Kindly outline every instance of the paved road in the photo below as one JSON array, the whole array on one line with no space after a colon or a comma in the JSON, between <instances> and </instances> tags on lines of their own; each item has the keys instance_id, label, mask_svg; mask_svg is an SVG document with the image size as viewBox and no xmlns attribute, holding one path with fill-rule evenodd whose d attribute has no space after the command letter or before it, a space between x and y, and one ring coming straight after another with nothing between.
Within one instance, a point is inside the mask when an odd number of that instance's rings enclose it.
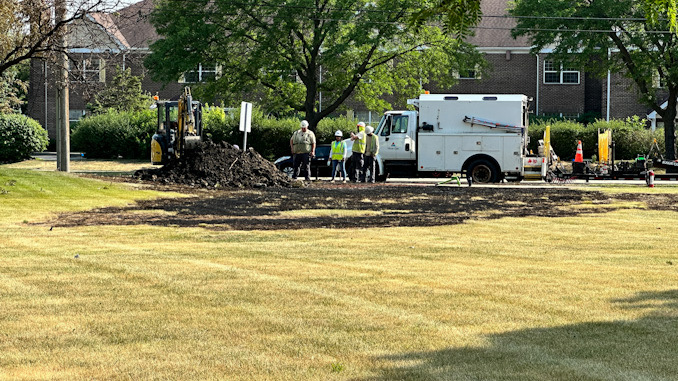
<instances>
[{"instance_id":1,"label":"paved road","mask_svg":"<svg viewBox=\"0 0 678 381\"><path fill-rule=\"evenodd\" d=\"M31 155L34 159L38 159L46 161L57 161L56 152L41 152L37 153L37 152ZM84 159L84 157L82 153L78 152L71 152L70 157L71 160L80 160Z\"/></svg>"}]
</instances>

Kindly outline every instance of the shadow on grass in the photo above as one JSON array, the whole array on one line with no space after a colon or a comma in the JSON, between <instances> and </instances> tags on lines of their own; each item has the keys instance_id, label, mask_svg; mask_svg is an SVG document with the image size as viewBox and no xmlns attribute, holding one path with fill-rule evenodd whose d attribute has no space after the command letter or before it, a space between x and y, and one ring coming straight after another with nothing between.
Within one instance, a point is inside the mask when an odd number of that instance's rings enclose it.
<instances>
[{"instance_id":1,"label":"shadow on grass","mask_svg":"<svg viewBox=\"0 0 678 381\"><path fill-rule=\"evenodd\" d=\"M593 322L550 328L528 329L492 335L487 338L489 345L478 348L459 348L428 352L411 352L376 358L377 362L384 365L379 371L380 375L366 380L574 380L678 380L678 289L662 292L642 292L629 299L613 300L620 308L652 310L645 317L631 321Z\"/></svg>"}]
</instances>

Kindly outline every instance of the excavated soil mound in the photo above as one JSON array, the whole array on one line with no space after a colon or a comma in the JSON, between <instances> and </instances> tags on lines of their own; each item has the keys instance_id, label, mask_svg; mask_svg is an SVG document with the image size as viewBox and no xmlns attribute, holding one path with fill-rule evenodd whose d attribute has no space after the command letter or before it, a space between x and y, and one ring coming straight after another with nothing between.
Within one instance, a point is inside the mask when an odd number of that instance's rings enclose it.
<instances>
[{"instance_id":1,"label":"excavated soil mound","mask_svg":"<svg viewBox=\"0 0 678 381\"><path fill-rule=\"evenodd\" d=\"M230 187L251 188L274 187L288 187L292 185L290 179L276 168L272 163L253 150L242 151L225 142L219 144L204 142L196 149L186 153L182 158L157 169L140 170L135 173L135 177L144 180L160 182L166 184L183 184L207 188Z\"/></svg>"}]
</instances>

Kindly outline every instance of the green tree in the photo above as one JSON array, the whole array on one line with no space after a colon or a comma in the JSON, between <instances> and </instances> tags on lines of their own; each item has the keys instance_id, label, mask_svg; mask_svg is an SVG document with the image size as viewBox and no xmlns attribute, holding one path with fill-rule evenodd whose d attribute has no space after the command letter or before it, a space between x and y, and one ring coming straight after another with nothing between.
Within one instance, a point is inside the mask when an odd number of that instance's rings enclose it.
<instances>
[{"instance_id":1,"label":"green tree","mask_svg":"<svg viewBox=\"0 0 678 381\"><path fill-rule=\"evenodd\" d=\"M245 93L261 94L292 111L303 112L314 130L320 120L334 112L352 95L372 108L391 106L379 96L394 93L415 96L421 92L421 85L437 79L441 84L449 84L451 71L475 68L482 57L470 46L444 33L439 27L413 21L414 16L427 9L435 2L414 0L273 0L266 2L255 0L220 1L198 0L184 1L160 0L150 18L161 38L151 45L151 53L145 62L155 80L173 81L202 64L218 64L219 76L206 85L205 90L231 101ZM476 13L458 8L458 13L472 20Z\"/></svg>"},{"instance_id":2,"label":"green tree","mask_svg":"<svg viewBox=\"0 0 678 381\"><path fill-rule=\"evenodd\" d=\"M26 99L28 83L28 66L26 63L22 63L11 68L0 74L0 113L16 113L21 112Z\"/></svg>"},{"instance_id":3,"label":"green tree","mask_svg":"<svg viewBox=\"0 0 678 381\"><path fill-rule=\"evenodd\" d=\"M469 30L468 28L476 25L481 16L480 0L441 0L436 2L429 2L420 10L413 15L412 20L416 25L420 25L426 22L433 21L441 21L444 26L446 31L463 37Z\"/></svg>"},{"instance_id":4,"label":"green tree","mask_svg":"<svg viewBox=\"0 0 678 381\"><path fill-rule=\"evenodd\" d=\"M639 94L639 100L657 112L664 119L666 154L668 158L675 159L675 123L678 89L678 37L669 29L676 18L660 7L649 8L653 5L652 0L516 0L511 14L517 17L517 25L513 32L514 36L525 35L531 38L535 52L547 46L554 46L551 56L555 61L585 67L587 71L603 76L609 70L622 73L632 80ZM668 106L664 109L660 107L668 95Z\"/></svg>"},{"instance_id":5,"label":"green tree","mask_svg":"<svg viewBox=\"0 0 678 381\"><path fill-rule=\"evenodd\" d=\"M93 103L87 107L95 113L99 113L108 109L113 109L117 111L128 111L133 112L147 110L153 102L152 97L148 93L143 91L141 86L142 78L131 74L131 69L127 68L122 71L120 67L116 67L116 74L110 83L101 91L95 95Z\"/></svg>"}]
</instances>

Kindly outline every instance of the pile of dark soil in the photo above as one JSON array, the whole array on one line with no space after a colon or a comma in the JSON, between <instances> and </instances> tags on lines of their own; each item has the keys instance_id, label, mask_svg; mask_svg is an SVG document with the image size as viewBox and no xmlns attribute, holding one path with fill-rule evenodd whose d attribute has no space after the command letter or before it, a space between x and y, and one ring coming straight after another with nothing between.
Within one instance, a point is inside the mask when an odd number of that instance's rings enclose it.
<instances>
[{"instance_id":1,"label":"pile of dark soil","mask_svg":"<svg viewBox=\"0 0 678 381\"><path fill-rule=\"evenodd\" d=\"M274 187L289 187L291 183L290 179L276 168L272 163L253 150L242 151L225 142L217 144L209 142L203 142L197 148L185 154L179 159L157 169L149 169L137 171L134 176L142 180L154 181L166 184L182 184L208 188L231 187L251 188Z\"/></svg>"}]
</instances>

